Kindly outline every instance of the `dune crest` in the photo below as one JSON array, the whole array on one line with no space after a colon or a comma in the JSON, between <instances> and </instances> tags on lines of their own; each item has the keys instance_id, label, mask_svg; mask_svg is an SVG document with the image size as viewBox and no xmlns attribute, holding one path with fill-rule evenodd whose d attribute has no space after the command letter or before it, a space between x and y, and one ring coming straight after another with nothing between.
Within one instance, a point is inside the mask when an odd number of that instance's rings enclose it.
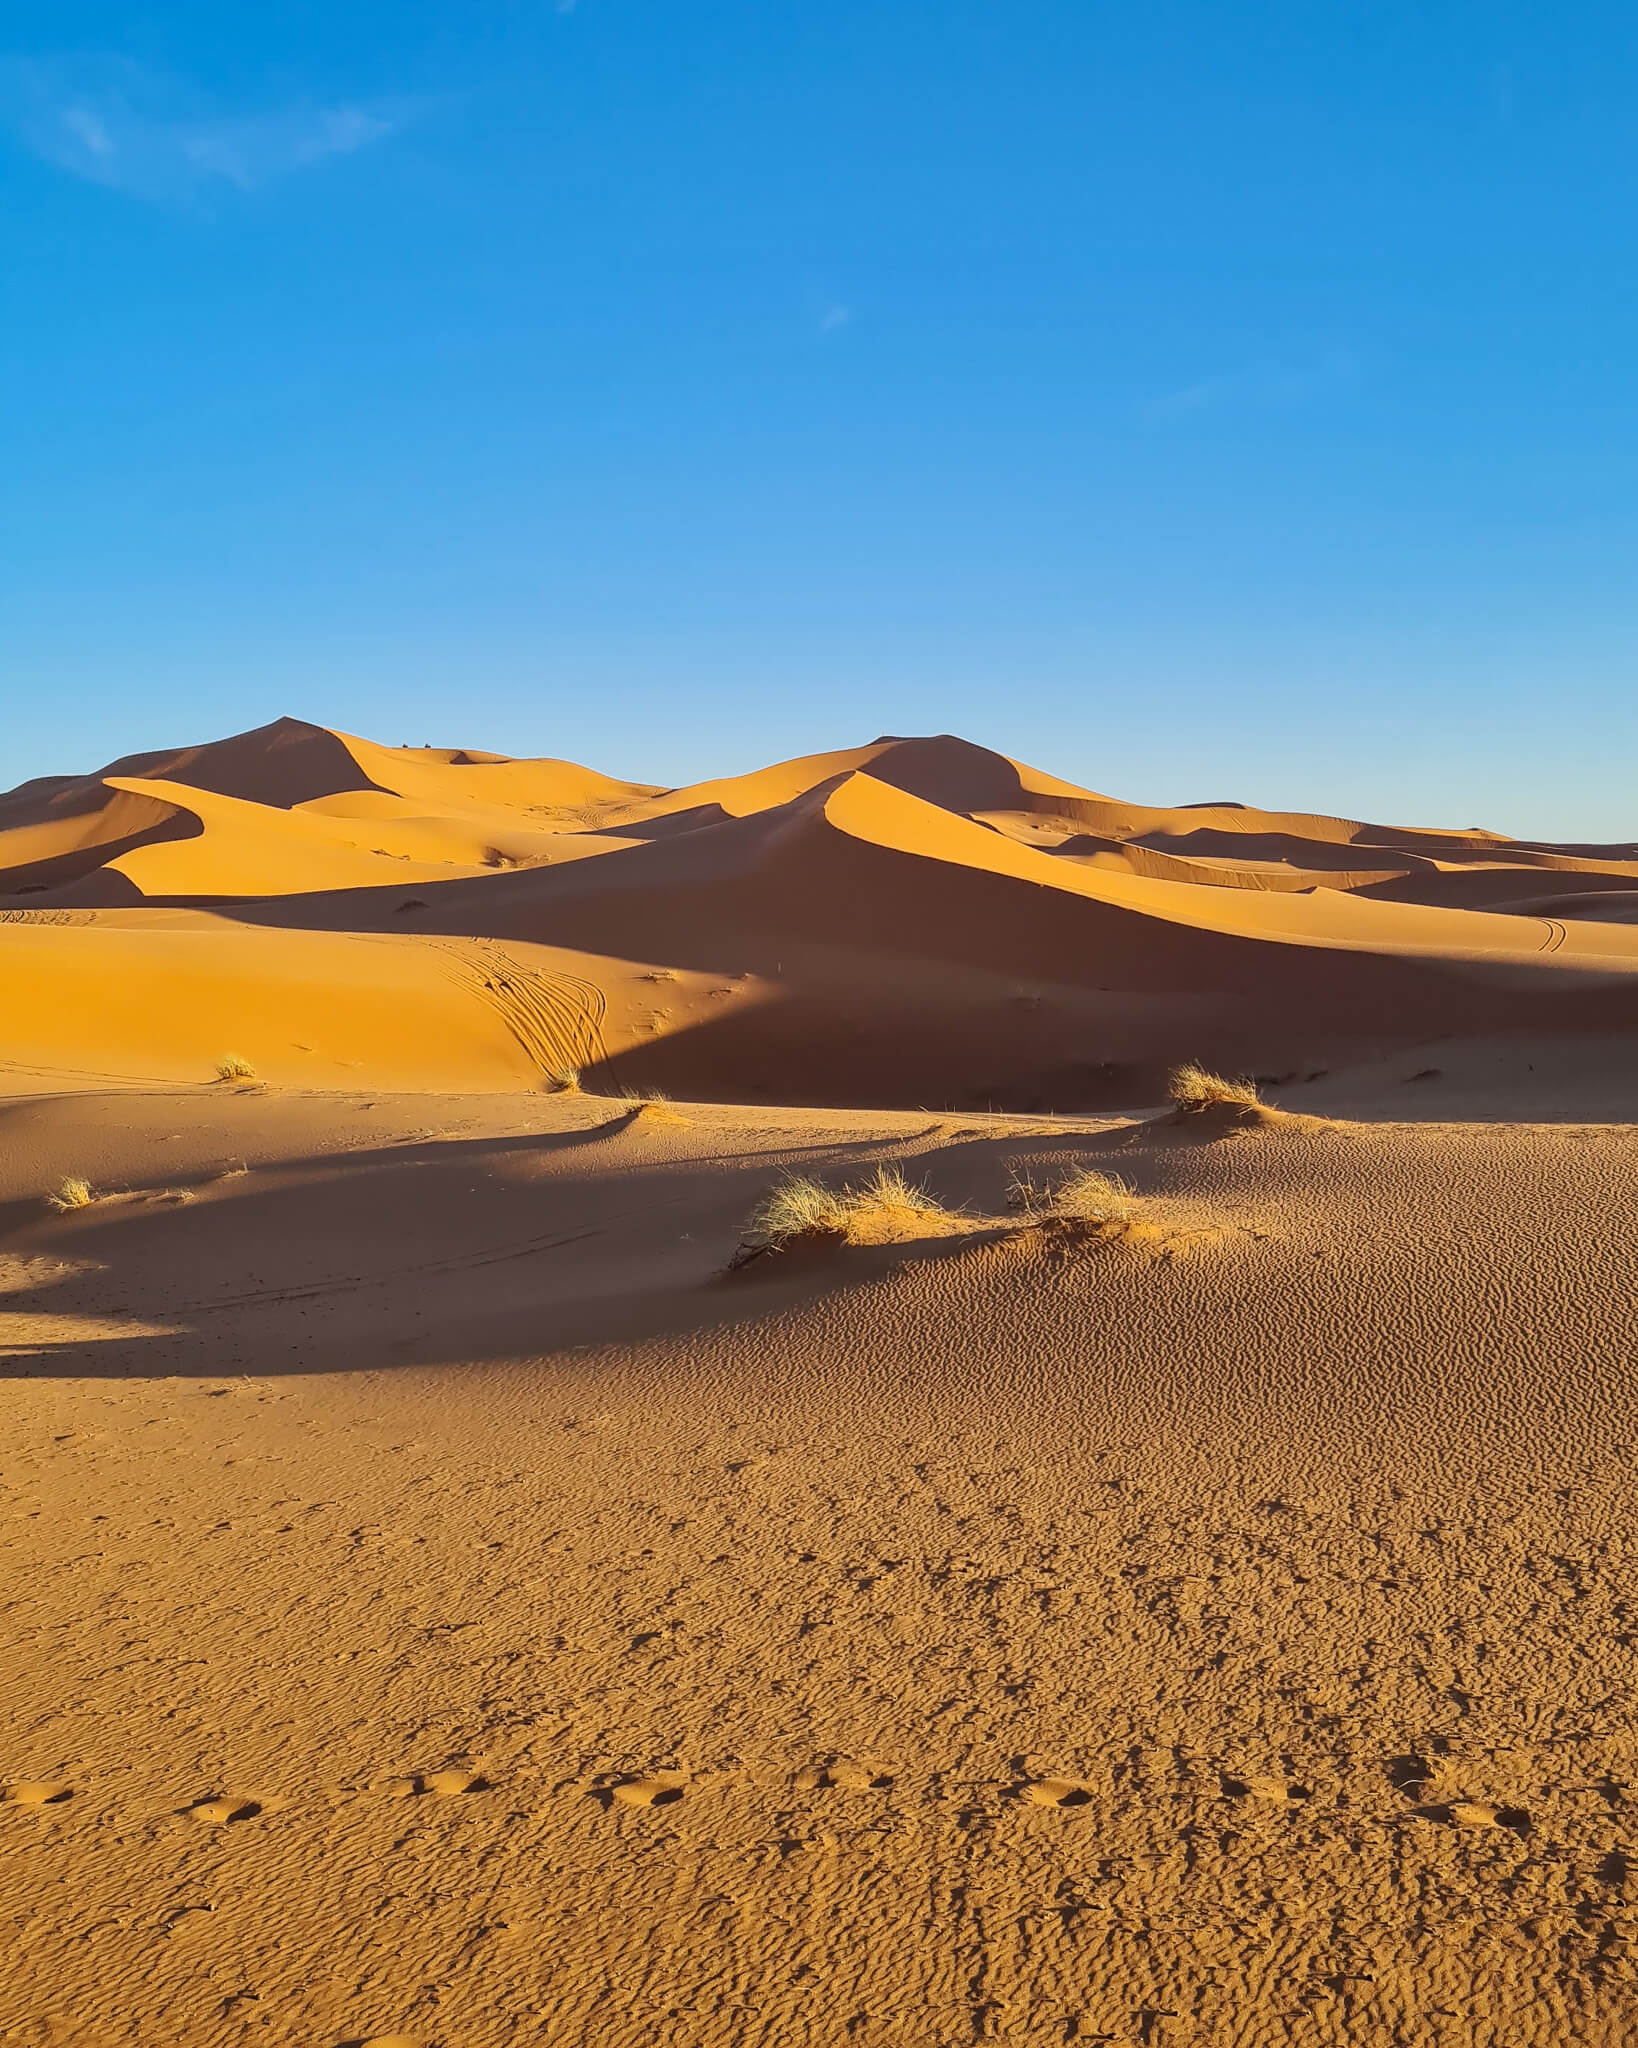
<instances>
[{"instance_id":1,"label":"dune crest","mask_svg":"<svg viewBox=\"0 0 1638 2048\"><path fill-rule=\"evenodd\" d=\"M558 1064L587 1065L606 1085L661 1086L698 1097L1072 1109L1153 1098L1167 1067L1189 1058L1280 1077L1336 1072L1425 1044L1551 1038L1567 1074L1585 1037L1625 1030L1638 1016L1638 846L1549 848L1478 829L1400 828L1223 803L1161 807L1110 798L953 736L895 737L672 790L621 780L561 759L513 759L477 748L390 747L296 719L223 740L126 758L93 775L42 778L0 797L0 958L14 996L0 1025L0 1058L98 1075L187 1077L223 1031L272 1082L378 1077L395 1085L514 1087ZM570 1051L538 1018L566 1006L597 1020ZM97 1004L99 982L131 1000ZM410 985L439 992L405 1008Z\"/></svg>"}]
</instances>

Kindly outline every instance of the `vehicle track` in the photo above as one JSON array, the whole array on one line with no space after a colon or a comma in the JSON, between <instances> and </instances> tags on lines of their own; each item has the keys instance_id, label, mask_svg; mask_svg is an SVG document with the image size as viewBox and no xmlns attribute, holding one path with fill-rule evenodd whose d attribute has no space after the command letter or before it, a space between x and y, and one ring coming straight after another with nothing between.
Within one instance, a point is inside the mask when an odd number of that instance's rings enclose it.
<instances>
[{"instance_id":1,"label":"vehicle track","mask_svg":"<svg viewBox=\"0 0 1638 2048\"><path fill-rule=\"evenodd\" d=\"M492 939L469 940L476 960L452 947L443 949L456 964L456 976L490 1005L543 1074L595 1065L607 1055L602 1030L607 1004L602 990L584 978L524 965Z\"/></svg>"},{"instance_id":2,"label":"vehicle track","mask_svg":"<svg viewBox=\"0 0 1638 2048\"><path fill-rule=\"evenodd\" d=\"M603 1029L607 1001L600 987L585 978L524 964L493 939L401 939L362 933L352 935L367 943L425 945L442 957L449 977L492 1008L543 1076L596 1065L607 1057Z\"/></svg>"}]
</instances>

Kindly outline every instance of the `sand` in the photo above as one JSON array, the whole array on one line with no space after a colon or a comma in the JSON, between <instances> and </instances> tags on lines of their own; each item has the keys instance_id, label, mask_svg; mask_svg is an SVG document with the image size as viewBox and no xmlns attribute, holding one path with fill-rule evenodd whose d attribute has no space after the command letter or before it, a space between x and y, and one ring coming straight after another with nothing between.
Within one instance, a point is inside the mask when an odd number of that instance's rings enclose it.
<instances>
[{"instance_id":1,"label":"sand","mask_svg":"<svg viewBox=\"0 0 1638 2048\"><path fill-rule=\"evenodd\" d=\"M5 1658L0 1706L0 2039L31 2043L918 2043L1016 2041L1587 2043L1636 2039L1638 1313L1637 848L1562 848L1213 807L1158 812L1100 797L954 741L888 742L677 792L619 783L568 764L386 748L293 723L0 797L0 1328ZM755 1207L788 1173L856 1189L887 1166L941 1205L923 1220L737 1260ZM1103 1230L1008 1205L1018 1177L1044 1190L1083 1167L1128 1185L1127 1220ZM1182 1057L1261 1074L1264 1110L1171 1111L1164 1071Z\"/></svg>"},{"instance_id":2,"label":"sand","mask_svg":"<svg viewBox=\"0 0 1638 2048\"><path fill-rule=\"evenodd\" d=\"M1545 1069L1570 1088L1590 1038L1638 1029L1638 846L1565 848L1220 805L1159 809L1104 798L953 738L881 742L690 788L660 792L556 760L512 761L462 750L392 749L290 720L233 739L27 785L0 800L0 1075L199 1081L231 1052L276 1086L533 1088L565 1066L600 1088L643 1087L721 1101L1028 1111L1116 1109L1160 1095L1169 1067L1191 1057L1298 1086L1393 1053L1415 1072L1448 1062L1426 1048L1557 1038Z\"/></svg>"}]
</instances>

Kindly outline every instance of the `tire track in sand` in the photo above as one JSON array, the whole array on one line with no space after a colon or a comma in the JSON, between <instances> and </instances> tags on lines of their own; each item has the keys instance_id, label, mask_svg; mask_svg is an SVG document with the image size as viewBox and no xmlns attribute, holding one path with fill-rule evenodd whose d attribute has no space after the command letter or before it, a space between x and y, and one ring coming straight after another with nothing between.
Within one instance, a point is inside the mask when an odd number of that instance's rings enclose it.
<instances>
[{"instance_id":1,"label":"tire track in sand","mask_svg":"<svg viewBox=\"0 0 1638 2048\"><path fill-rule=\"evenodd\" d=\"M473 958L454 946L439 947L454 964L454 977L493 1009L542 1074L596 1065L607 1056L602 1027L607 1003L601 988L585 978L524 965L493 940L475 939L467 942L477 956Z\"/></svg>"}]
</instances>

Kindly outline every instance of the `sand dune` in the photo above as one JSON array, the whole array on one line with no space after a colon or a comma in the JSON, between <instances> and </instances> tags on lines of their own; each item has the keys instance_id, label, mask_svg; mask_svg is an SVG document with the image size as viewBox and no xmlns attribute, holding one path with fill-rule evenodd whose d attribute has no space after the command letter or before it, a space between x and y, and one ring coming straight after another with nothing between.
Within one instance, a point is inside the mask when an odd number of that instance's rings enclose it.
<instances>
[{"instance_id":1,"label":"sand dune","mask_svg":"<svg viewBox=\"0 0 1638 2048\"><path fill-rule=\"evenodd\" d=\"M469 751L387 747L287 719L254 734L116 764L101 775L30 784L0 800L0 956L14 961L3 1051L32 1064L66 1009L82 1014L72 1042L87 1075L184 1074L200 1053L177 1005L174 1058L118 1004L86 1010L80 988L104 931L119 930L119 971L137 991L161 986L172 970L177 912L207 917L231 944L194 947L219 993L196 1016L248 1040L242 1054L270 1074L296 1079L290 1048L326 1036L325 978L347 954L316 935L390 938L400 954L425 941L434 978L451 945L504 941L524 976L569 973L601 990L604 1012L586 1058L605 1084L652 1083L727 1100L746 1094L746 1016L755 1011L754 1092L780 1100L1082 1108L1154 1093L1167 1066L1189 1056L1266 1073L1326 1071L1447 1037L1554 1031L1572 1063L1576 1036L1638 1019L1638 944L1631 915L1638 850L1517 847L1494 833L1392 828L1222 804L1165 808L1115 801L953 738L889 740L665 792L554 760L516 761ZM426 1019L428 1086L460 1086L452 1044L485 1043L492 1021L475 1015L453 1040L436 1007ZM409 1085L400 984L381 985L382 1084ZM476 1054L465 1084L518 1086L519 1074ZM43 945L23 932L72 910L80 936ZM357 978L341 973L349 1014L358 1017ZM351 1026L346 1059L370 1059Z\"/></svg>"},{"instance_id":2,"label":"sand dune","mask_svg":"<svg viewBox=\"0 0 1638 2048\"><path fill-rule=\"evenodd\" d=\"M0 1453L13 1511L0 1529L0 1913L12 1930L0 2038L42 2048L289 2042L457 2047L1033 2042L1612 2045L1634 2039L1638 1999L1635 1429L1638 1406L1638 853L1245 809L1123 804L952 738L881 741L672 791L459 749L391 748L288 720L259 732L27 785L0 801ZM1260 1080L1169 1100L1167 1070L1188 1058Z\"/></svg>"}]
</instances>

